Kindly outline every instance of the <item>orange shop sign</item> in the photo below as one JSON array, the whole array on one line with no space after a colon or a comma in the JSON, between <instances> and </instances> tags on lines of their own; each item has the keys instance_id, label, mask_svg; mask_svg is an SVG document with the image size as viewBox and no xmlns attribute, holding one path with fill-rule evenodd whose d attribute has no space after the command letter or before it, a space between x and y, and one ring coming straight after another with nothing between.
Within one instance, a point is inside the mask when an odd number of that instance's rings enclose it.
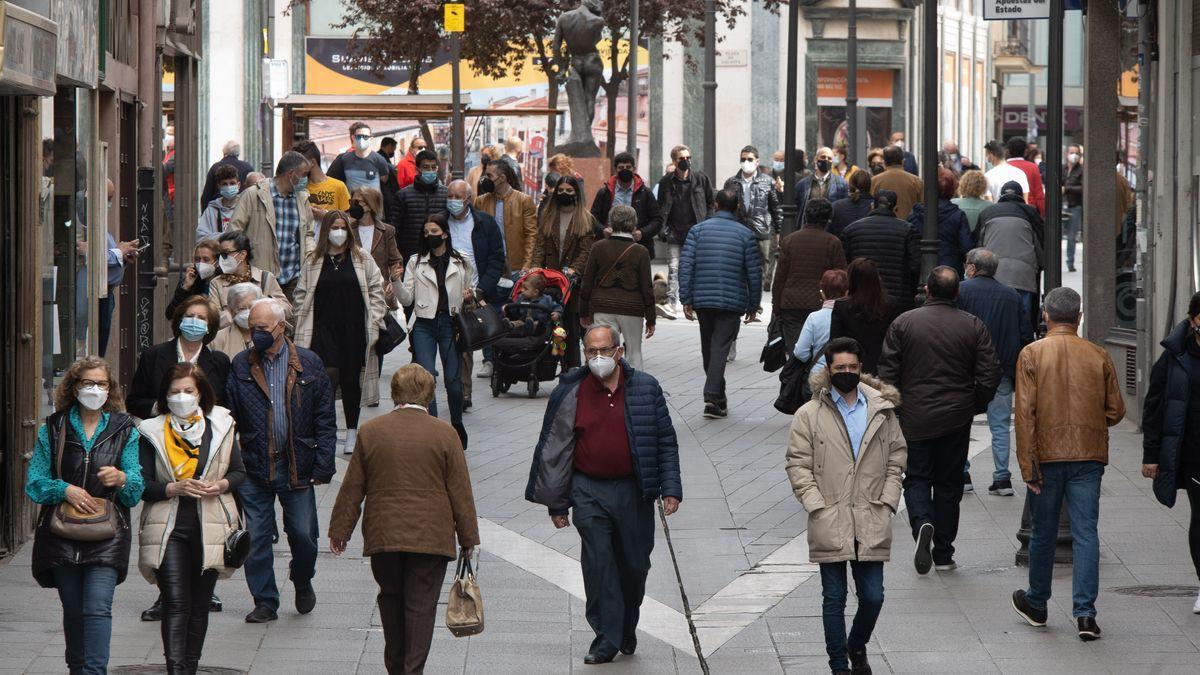
<instances>
[{"instance_id":1,"label":"orange shop sign","mask_svg":"<svg viewBox=\"0 0 1200 675\"><path fill-rule=\"evenodd\" d=\"M891 105L895 71L888 69L861 69L857 70L857 94L860 99L870 99ZM819 99L837 99L844 100L846 96L847 72L845 68L818 68L817 73L817 95Z\"/></svg>"}]
</instances>

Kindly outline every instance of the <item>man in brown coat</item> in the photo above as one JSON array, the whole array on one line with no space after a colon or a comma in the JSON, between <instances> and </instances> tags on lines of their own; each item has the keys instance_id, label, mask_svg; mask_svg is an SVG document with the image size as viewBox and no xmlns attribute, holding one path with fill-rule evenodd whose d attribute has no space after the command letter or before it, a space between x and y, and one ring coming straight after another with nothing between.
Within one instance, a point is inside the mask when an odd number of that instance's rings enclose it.
<instances>
[{"instance_id":1,"label":"man in brown coat","mask_svg":"<svg viewBox=\"0 0 1200 675\"><path fill-rule=\"evenodd\" d=\"M1081 314L1081 295L1067 287L1052 289L1044 298L1043 313L1048 329L1047 336L1026 346L1019 355L1016 370L1015 420L1017 451L1022 476L1028 486L1031 529L1029 544L1029 589L1014 591L1011 605L1032 627L1046 626L1060 513L1064 499L1068 510L1073 542L1073 611L1080 640L1089 641L1100 637L1095 605L1098 593L1099 547L1097 530L1101 481L1108 458L1109 428L1122 420L1125 409L1114 366L1106 350L1076 335Z\"/></svg>"},{"instance_id":2,"label":"man in brown coat","mask_svg":"<svg viewBox=\"0 0 1200 675\"><path fill-rule=\"evenodd\" d=\"M809 314L821 308L822 302L819 287L823 274L830 269L846 269L844 249L839 239L825 231L833 212L830 202L822 198L808 200L805 207L804 224L800 229L787 236L780 242L778 259L773 284L773 315L778 315L778 321L772 321L784 338L789 354L793 349Z\"/></svg>"},{"instance_id":3,"label":"man in brown coat","mask_svg":"<svg viewBox=\"0 0 1200 675\"><path fill-rule=\"evenodd\" d=\"M896 217L902 220L906 220L914 204L922 200L923 183L920 178L904 170L904 152L902 148L893 145L886 147L883 151L885 166L885 171L872 179L871 194L875 195L878 190L883 189L894 191L897 197L895 212Z\"/></svg>"}]
</instances>

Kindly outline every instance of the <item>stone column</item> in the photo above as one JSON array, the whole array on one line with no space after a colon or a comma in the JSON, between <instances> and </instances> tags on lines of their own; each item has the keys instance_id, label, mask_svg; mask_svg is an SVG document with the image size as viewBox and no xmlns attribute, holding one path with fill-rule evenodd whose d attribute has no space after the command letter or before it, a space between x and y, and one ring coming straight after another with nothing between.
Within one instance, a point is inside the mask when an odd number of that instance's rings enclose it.
<instances>
[{"instance_id":1,"label":"stone column","mask_svg":"<svg viewBox=\"0 0 1200 675\"><path fill-rule=\"evenodd\" d=\"M780 65L779 60L780 18L761 4L755 3L750 11L751 33L750 65L751 85L751 142L764 156L759 158L765 166L771 163L771 153L782 148L780 128L780 102L783 96L780 86Z\"/></svg>"},{"instance_id":2,"label":"stone column","mask_svg":"<svg viewBox=\"0 0 1200 675\"><path fill-rule=\"evenodd\" d=\"M692 149L692 165L697 169L702 168L701 155L703 150L704 128L704 93L701 85L703 80L704 47L699 40L691 39L685 49L685 57L683 79L681 84L683 101L683 139L666 139L668 147L681 143Z\"/></svg>"},{"instance_id":3,"label":"stone column","mask_svg":"<svg viewBox=\"0 0 1200 675\"><path fill-rule=\"evenodd\" d=\"M663 68L664 54L663 41L657 38L649 39L649 128L649 146L648 161L640 161L639 166L640 173L647 182L654 184L661 175L664 167L663 134L663 97L664 77Z\"/></svg>"}]
</instances>

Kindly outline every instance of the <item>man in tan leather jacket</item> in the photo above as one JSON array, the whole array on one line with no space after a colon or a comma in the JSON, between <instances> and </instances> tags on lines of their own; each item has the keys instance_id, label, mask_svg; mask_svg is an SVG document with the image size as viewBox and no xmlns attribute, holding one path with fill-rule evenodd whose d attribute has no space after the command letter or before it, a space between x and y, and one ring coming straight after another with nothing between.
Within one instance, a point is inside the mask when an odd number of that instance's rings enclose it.
<instances>
[{"instance_id":1,"label":"man in tan leather jacket","mask_svg":"<svg viewBox=\"0 0 1200 675\"><path fill-rule=\"evenodd\" d=\"M1016 612L1032 626L1045 627L1060 513L1064 500L1068 509L1073 543L1073 612L1081 641L1099 639L1095 602L1098 592L1099 545L1097 531L1101 477L1108 462L1108 429L1122 420L1125 410L1113 363L1105 350L1077 335L1082 300L1077 292L1062 286L1047 293L1042 310L1048 329L1046 337L1025 347L1018 357L1015 385L1015 419L1017 451L1021 472L1030 494L1029 589L1015 591L1011 601Z\"/></svg>"},{"instance_id":2,"label":"man in tan leather jacket","mask_svg":"<svg viewBox=\"0 0 1200 675\"><path fill-rule=\"evenodd\" d=\"M790 431L785 468L796 496L809 514L808 535L811 561L820 565L823 597L823 622L830 667L833 673L870 672L865 649L883 604L883 562L890 558L893 519L900 500L907 455L906 443L895 413L901 399L896 389L870 376L861 375L862 346L853 338L836 338L825 347L827 368L812 376L810 383L817 395L796 412ZM848 560L855 581L858 607L848 638L844 618L847 590L846 565Z\"/></svg>"}]
</instances>

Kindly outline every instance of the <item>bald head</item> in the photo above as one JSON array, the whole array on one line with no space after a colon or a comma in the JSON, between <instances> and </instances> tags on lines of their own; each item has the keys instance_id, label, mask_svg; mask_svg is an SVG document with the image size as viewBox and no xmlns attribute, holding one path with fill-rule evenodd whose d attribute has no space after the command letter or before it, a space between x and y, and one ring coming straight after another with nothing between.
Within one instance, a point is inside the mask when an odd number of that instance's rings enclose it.
<instances>
[{"instance_id":1,"label":"bald head","mask_svg":"<svg viewBox=\"0 0 1200 675\"><path fill-rule=\"evenodd\" d=\"M940 266L933 269L927 278L926 287L927 296L932 299L938 299L952 301L957 297L959 288L959 278L957 272L954 268L946 266Z\"/></svg>"},{"instance_id":2,"label":"bald head","mask_svg":"<svg viewBox=\"0 0 1200 675\"><path fill-rule=\"evenodd\" d=\"M107 199L111 201L115 194L115 185L111 179L106 179L106 187Z\"/></svg>"}]
</instances>

